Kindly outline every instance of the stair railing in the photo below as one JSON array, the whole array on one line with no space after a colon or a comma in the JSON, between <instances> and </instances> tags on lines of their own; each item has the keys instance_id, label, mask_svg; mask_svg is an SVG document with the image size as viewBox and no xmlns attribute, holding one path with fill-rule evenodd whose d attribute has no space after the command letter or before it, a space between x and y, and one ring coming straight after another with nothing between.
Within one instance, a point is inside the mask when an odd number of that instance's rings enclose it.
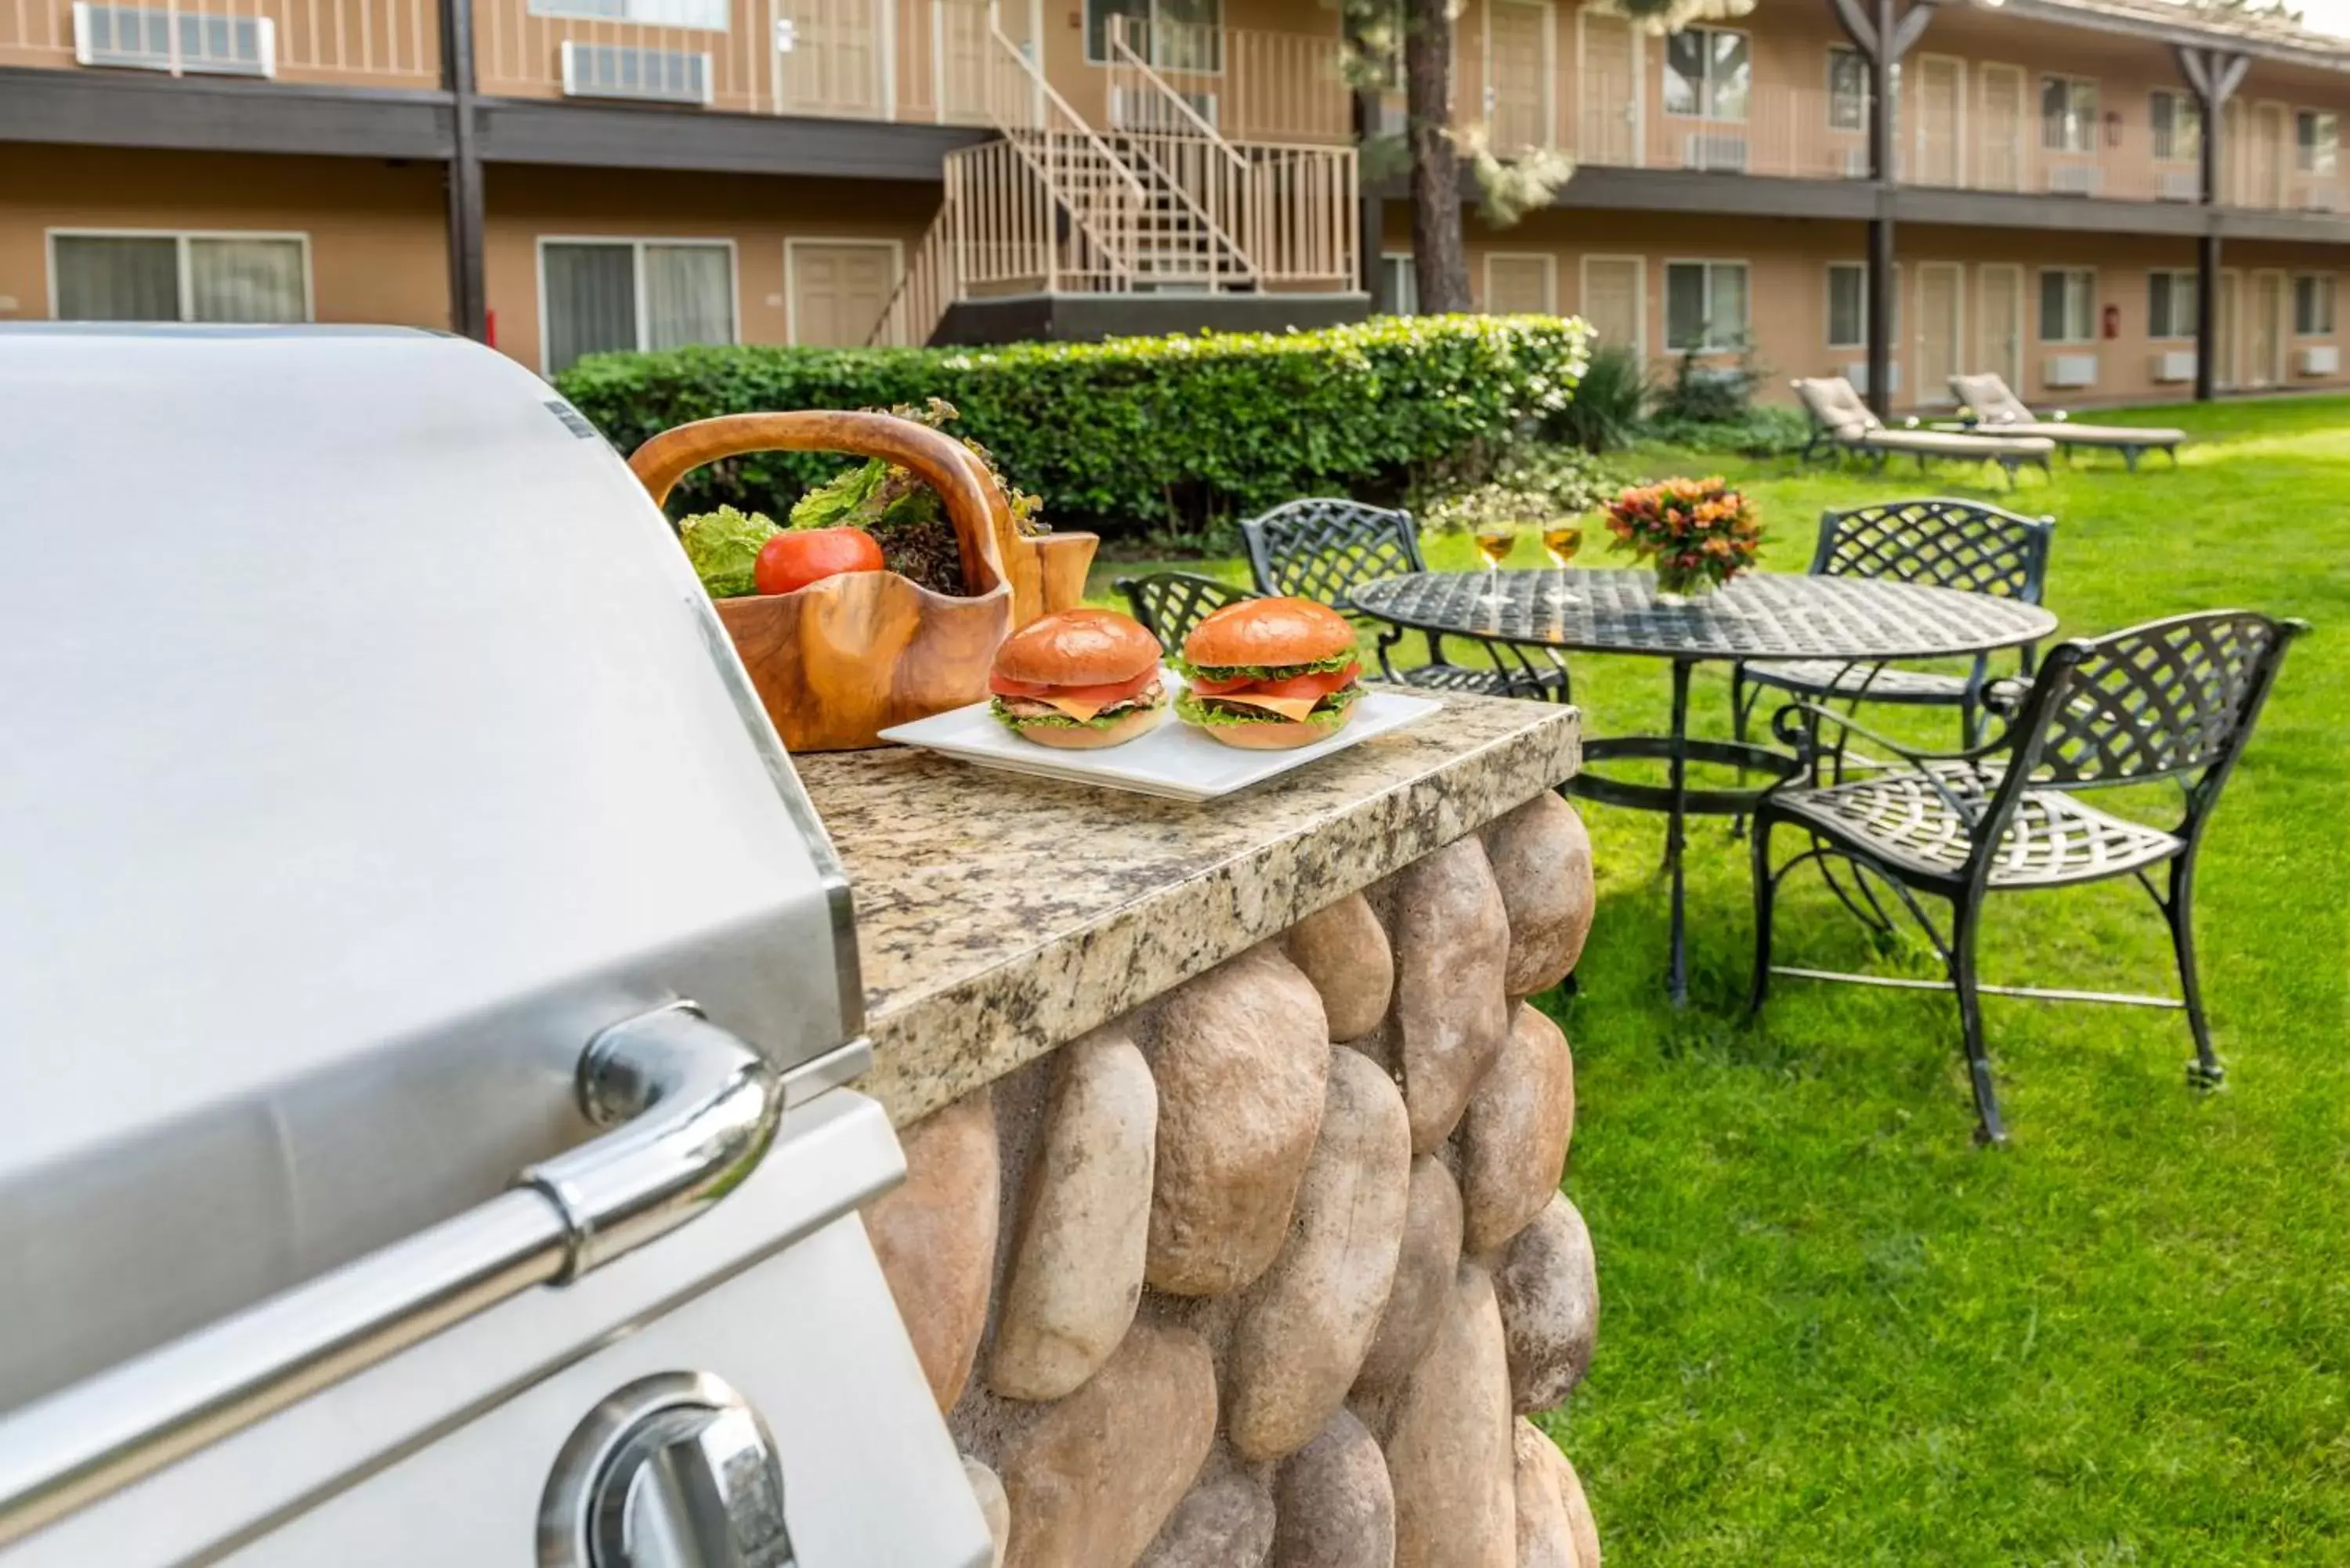
<instances>
[{"instance_id":1,"label":"stair railing","mask_svg":"<svg viewBox=\"0 0 2350 1568\"><path fill-rule=\"evenodd\" d=\"M1109 68L1107 84L1115 132L1182 207L1190 223L1159 229L1150 235L1159 265L1169 272L1204 278L1211 288L1221 290L1258 282L1257 268L1245 244L1236 237L1244 225L1249 162L1132 45L1133 17L1108 17Z\"/></svg>"}]
</instances>

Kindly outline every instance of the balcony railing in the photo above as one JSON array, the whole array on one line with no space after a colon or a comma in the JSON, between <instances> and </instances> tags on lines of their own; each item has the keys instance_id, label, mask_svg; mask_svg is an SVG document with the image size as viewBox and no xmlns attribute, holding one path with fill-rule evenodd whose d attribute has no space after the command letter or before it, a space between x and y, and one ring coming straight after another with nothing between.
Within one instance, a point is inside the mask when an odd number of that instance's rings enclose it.
<instances>
[{"instance_id":1,"label":"balcony railing","mask_svg":"<svg viewBox=\"0 0 2350 1568\"><path fill-rule=\"evenodd\" d=\"M1629 78L1590 72L1578 82L1573 111L1562 118L1575 138L1567 151L1590 165L1738 173L1790 178L1829 179L1863 178L1867 174L1866 131L1839 127L1838 105L1824 88L1760 87L1749 90L1742 118L1699 118L1663 113L1654 103L1655 94L1638 94ZM1497 105L1496 120L1515 105Z\"/></svg>"},{"instance_id":2,"label":"balcony railing","mask_svg":"<svg viewBox=\"0 0 2350 1568\"><path fill-rule=\"evenodd\" d=\"M0 66L71 68L78 66L149 71L174 76L255 76L291 81L390 88L431 88L440 84L440 41L435 0L208 0L185 5L174 0L75 4L70 0L0 0Z\"/></svg>"},{"instance_id":3,"label":"balcony railing","mask_svg":"<svg viewBox=\"0 0 2350 1568\"><path fill-rule=\"evenodd\" d=\"M1326 36L1158 20L1128 24L1130 45L1173 92L1227 140L1263 142L1340 143L1352 140L1351 100L1341 72L1342 44L1334 32ZM1114 126L1132 118L1151 99L1119 80L1115 58L1106 67L1110 78L1107 116Z\"/></svg>"}]
</instances>

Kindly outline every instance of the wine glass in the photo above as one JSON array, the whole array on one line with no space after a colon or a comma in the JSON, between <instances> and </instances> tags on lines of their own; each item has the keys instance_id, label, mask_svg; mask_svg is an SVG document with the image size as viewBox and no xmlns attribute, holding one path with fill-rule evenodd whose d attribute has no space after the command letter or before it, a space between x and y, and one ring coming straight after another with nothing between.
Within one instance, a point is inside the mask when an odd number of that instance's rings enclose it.
<instances>
[{"instance_id":1,"label":"wine glass","mask_svg":"<svg viewBox=\"0 0 2350 1568\"><path fill-rule=\"evenodd\" d=\"M1555 518L1544 524L1541 533L1541 543L1554 567L1563 574L1579 551L1583 542L1583 530L1575 520ZM1545 593L1545 598L1554 603L1567 603L1571 598L1562 577L1552 584Z\"/></svg>"},{"instance_id":2,"label":"wine glass","mask_svg":"<svg viewBox=\"0 0 2350 1568\"><path fill-rule=\"evenodd\" d=\"M1482 605L1500 604L1504 599L1499 589L1499 576L1502 564L1513 551L1516 539L1516 528L1508 522L1480 523L1474 529L1473 540L1486 573L1485 586L1475 601Z\"/></svg>"}]
</instances>

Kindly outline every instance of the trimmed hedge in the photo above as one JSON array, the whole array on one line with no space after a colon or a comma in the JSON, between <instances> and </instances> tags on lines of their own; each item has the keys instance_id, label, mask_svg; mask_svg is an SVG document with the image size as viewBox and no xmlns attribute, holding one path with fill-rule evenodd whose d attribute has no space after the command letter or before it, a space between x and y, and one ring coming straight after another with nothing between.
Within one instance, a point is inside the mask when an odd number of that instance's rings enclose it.
<instances>
[{"instance_id":1,"label":"trimmed hedge","mask_svg":"<svg viewBox=\"0 0 2350 1568\"><path fill-rule=\"evenodd\" d=\"M624 452L671 426L732 411L886 407L943 397L962 411L956 431L990 448L1011 480L1041 494L1047 522L1117 534L1197 526L1307 494L1398 489L1413 475L1497 449L1565 409L1585 364L1587 333L1582 323L1552 317L1380 317L1361 325L1292 334L1216 334L989 348L821 349L751 346L588 357L558 377L558 389ZM827 454L768 453L710 467L681 484L674 509L697 512L724 503L780 517L801 491L839 471L840 459Z\"/></svg>"}]
</instances>

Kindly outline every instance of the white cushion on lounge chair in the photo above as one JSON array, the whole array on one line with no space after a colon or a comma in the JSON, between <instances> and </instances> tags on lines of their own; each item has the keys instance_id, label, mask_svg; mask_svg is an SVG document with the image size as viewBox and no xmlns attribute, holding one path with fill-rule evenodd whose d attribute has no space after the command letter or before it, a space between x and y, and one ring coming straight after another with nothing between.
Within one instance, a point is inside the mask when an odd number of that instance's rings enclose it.
<instances>
[{"instance_id":1,"label":"white cushion on lounge chair","mask_svg":"<svg viewBox=\"0 0 2350 1568\"><path fill-rule=\"evenodd\" d=\"M2177 446L2187 439L2184 431L2169 428L2107 426L2039 420L1996 373L1950 376L1949 384L1961 403L1973 409L1981 423L2002 433L2044 437L2061 444L2153 447Z\"/></svg>"},{"instance_id":2,"label":"white cushion on lounge chair","mask_svg":"<svg viewBox=\"0 0 2350 1568\"><path fill-rule=\"evenodd\" d=\"M2053 441L2030 435L1989 435L1888 428L1869 410L1846 378L1834 377L1795 379L1794 387L1810 412L1838 444L1859 449L1958 458L2044 458L2054 452Z\"/></svg>"}]
</instances>

